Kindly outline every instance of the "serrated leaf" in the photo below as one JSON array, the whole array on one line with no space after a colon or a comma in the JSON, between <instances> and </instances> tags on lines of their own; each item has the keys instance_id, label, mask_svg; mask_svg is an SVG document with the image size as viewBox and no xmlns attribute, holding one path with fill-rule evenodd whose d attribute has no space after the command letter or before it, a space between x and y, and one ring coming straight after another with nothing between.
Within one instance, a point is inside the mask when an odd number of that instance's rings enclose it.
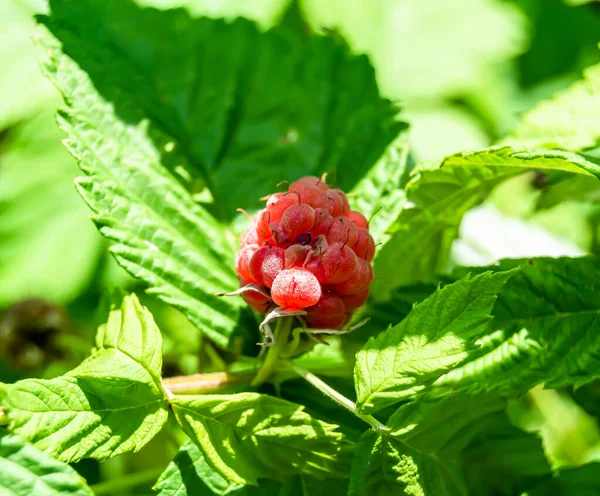
<instances>
[{"instance_id":1,"label":"serrated leaf","mask_svg":"<svg viewBox=\"0 0 600 496\"><path fill-rule=\"evenodd\" d=\"M138 7L133 2L96 0L76 2L53 0L51 17L42 20L63 45L63 51L87 73L103 98L113 103L121 119L132 123L149 118L150 125L171 138L179 164L196 173L210 192L220 217L231 218L238 207L256 208L260 197L271 193L277 183L311 173L334 172L340 167L336 183L346 189L353 185L382 154L387 146L406 125L396 120L397 108L380 97L372 68L365 57L352 56L347 46L337 38L311 35L304 27L297 11L292 7L281 24L263 33L254 23L240 18L230 23L206 18L195 19L182 9L168 11Z\"/></svg>"},{"instance_id":2,"label":"serrated leaf","mask_svg":"<svg viewBox=\"0 0 600 496\"><path fill-rule=\"evenodd\" d=\"M168 416L167 402L160 378L162 363L162 341L160 333L148 311L141 306L134 294L123 300L120 310L113 310L106 325L99 329L97 341L98 349L79 366L65 375L51 380L27 379L6 386L2 403L6 407L10 429L31 441L35 446L62 461L71 462L86 457L104 459L129 451L137 451L160 431Z\"/></svg>"},{"instance_id":3,"label":"serrated leaf","mask_svg":"<svg viewBox=\"0 0 600 496\"><path fill-rule=\"evenodd\" d=\"M179 422L187 433L200 447L209 465L229 481L239 484L257 484L258 477L280 480L289 475L302 474L318 477L344 477L348 468L348 457L353 445L337 430L337 426L313 418L303 410L302 406L272 397L255 393L242 393L233 395L177 396L170 401Z\"/></svg>"},{"instance_id":4,"label":"serrated leaf","mask_svg":"<svg viewBox=\"0 0 600 496\"><path fill-rule=\"evenodd\" d=\"M237 494L243 486L233 484L225 479L211 468L206 461L200 449L195 443L189 441L184 444L175 457L160 477L153 489L161 496L176 496L208 494L223 495L232 493Z\"/></svg>"},{"instance_id":5,"label":"serrated leaf","mask_svg":"<svg viewBox=\"0 0 600 496\"><path fill-rule=\"evenodd\" d=\"M71 180L78 173L76 164L59 142L61 134L56 127L50 111L13 129L2 145L0 176L0 307L7 306L23 298L40 297L61 303L68 303L78 296L90 283L100 257L104 242L89 221L87 211L74 189Z\"/></svg>"},{"instance_id":6,"label":"serrated leaf","mask_svg":"<svg viewBox=\"0 0 600 496\"><path fill-rule=\"evenodd\" d=\"M357 355L354 374L359 410L364 413L371 413L410 397L423 390L441 375L467 360L475 348L474 343L484 331L492 318L490 314L497 295L506 281L514 274L509 271L494 274L487 272L472 278L468 276L454 283L437 290L433 295L415 307L401 323L383 332L376 338L370 338Z\"/></svg>"},{"instance_id":7,"label":"serrated leaf","mask_svg":"<svg viewBox=\"0 0 600 496\"><path fill-rule=\"evenodd\" d=\"M456 465L422 454L396 439L388 435L369 430L363 434L355 452L350 479L349 496L371 496L398 495L403 494L413 496L452 496L459 495L463 496L467 494L462 477Z\"/></svg>"},{"instance_id":8,"label":"serrated leaf","mask_svg":"<svg viewBox=\"0 0 600 496\"><path fill-rule=\"evenodd\" d=\"M481 430L485 427L487 418L492 417L498 412L505 409L507 402L496 395L489 395L469 396L457 394L438 401L414 401L401 406L396 411L388 420L387 425L390 435L422 453L431 454L449 461L456 461L462 451Z\"/></svg>"},{"instance_id":9,"label":"serrated leaf","mask_svg":"<svg viewBox=\"0 0 600 496\"><path fill-rule=\"evenodd\" d=\"M559 149L575 151L597 147L600 139L600 120L598 116L600 112L600 64L588 68L584 73L584 78L576 82L567 89L560 92L549 100L541 102L523 116L522 122L502 141L507 144L532 148L542 148Z\"/></svg>"},{"instance_id":10,"label":"serrated leaf","mask_svg":"<svg viewBox=\"0 0 600 496\"><path fill-rule=\"evenodd\" d=\"M523 494L523 489L535 482L551 474L551 467L544 451L541 438L536 433L526 432L512 425L506 413L502 412L488 417L484 425L480 425L480 431L469 446L465 448L461 455L462 463L465 468L464 472L470 494L485 495L506 495Z\"/></svg>"},{"instance_id":11,"label":"serrated leaf","mask_svg":"<svg viewBox=\"0 0 600 496\"><path fill-rule=\"evenodd\" d=\"M148 135L146 124L133 125L123 122L111 106L96 94L88 77L68 58L63 55L56 41L47 36L43 41L53 57L46 67L71 105L60 117L61 124L71 137L68 147L89 177L77 180L78 190L97 215L93 218L103 235L117 242L111 249L119 263L135 276L151 285L148 291L179 309L208 336L220 345L226 345L237 323L243 303L237 298L218 298L214 293L233 289L238 285L233 266L233 256L224 232L215 219L192 200L189 194L160 163L160 154ZM93 108L93 115L86 115Z\"/></svg>"},{"instance_id":12,"label":"serrated leaf","mask_svg":"<svg viewBox=\"0 0 600 496\"><path fill-rule=\"evenodd\" d=\"M543 496L551 494L586 496L596 496L600 491L600 480L597 475L600 469L600 463L593 461L577 467L566 467L561 469L541 483L527 489L523 494L526 496Z\"/></svg>"},{"instance_id":13,"label":"serrated leaf","mask_svg":"<svg viewBox=\"0 0 600 496\"><path fill-rule=\"evenodd\" d=\"M369 231L377 243L385 243L387 231L403 209L407 197L401 186L401 182L406 172L408 153L408 144L401 143L393 143L379 160L351 191L352 208L364 214L369 220Z\"/></svg>"},{"instance_id":14,"label":"serrated leaf","mask_svg":"<svg viewBox=\"0 0 600 496\"><path fill-rule=\"evenodd\" d=\"M600 259L596 257L513 260L502 261L496 269L504 270L519 266L524 267L507 284L499 295L494 310L494 326L501 334L494 347L475 359L441 376L433 385L430 394L447 394L458 390L470 393L495 390L512 395L523 393L540 382L548 388L557 388L573 385L577 387L600 377L600 362L597 357L600 344L599 335L600 307L597 296L597 282L600 275Z\"/></svg>"},{"instance_id":15,"label":"serrated leaf","mask_svg":"<svg viewBox=\"0 0 600 496\"><path fill-rule=\"evenodd\" d=\"M407 187L408 198L415 206L403 211L391 228L391 239L379 249L374 268L375 273L384 275L374 281L372 292L374 298L381 301L389 298L392 288L430 279L447 269L448 259L452 242L456 238L463 215L486 197L494 186L507 179L528 170L557 170L594 178L600 177L600 167L594 162L574 153L555 151L520 151L507 147L492 147L492 148L449 156L433 169L421 169Z\"/></svg>"},{"instance_id":16,"label":"serrated leaf","mask_svg":"<svg viewBox=\"0 0 600 496\"><path fill-rule=\"evenodd\" d=\"M85 483L84 479L72 468L68 465L58 461L38 450L18 436L0 430L0 482L0 493L5 496L93 496L93 492Z\"/></svg>"}]
</instances>

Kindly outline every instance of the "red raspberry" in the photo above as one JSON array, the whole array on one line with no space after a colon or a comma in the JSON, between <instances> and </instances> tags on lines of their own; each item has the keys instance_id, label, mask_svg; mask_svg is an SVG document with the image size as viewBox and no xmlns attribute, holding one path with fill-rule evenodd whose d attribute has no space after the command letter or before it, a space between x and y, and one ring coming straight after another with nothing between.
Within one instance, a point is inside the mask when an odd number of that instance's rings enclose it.
<instances>
[{"instance_id":1,"label":"red raspberry","mask_svg":"<svg viewBox=\"0 0 600 496\"><path fill-rule=\"evenodd\" d=\"M275 278L280 271L284 269L284 264L285 250L279 247L273 246L263 246L256 251L250 260L249 265L249 269L254 280L258 284L270 288Z\"/></svg>"},{"instance_id":2,"label":"red raspberry","mask_svg":"<svg viewBox=\"0 0 600 496\"><path fill-rule=\"evenodd\" d=\"M281 271L275 279L271 291L271 295L275 303L280 306L286 308L305 308L315 305L321 297L322 293L321 287L318 281L314 275L306 269L293 268Z\"/></svg>"},{"instance_id":3,"label":"red raspberry","mask_svg":"<svg viewBox=\"0 0 600 496\"><path fill-rule=\"evenodd\" d=\"M241 248L236 259L236 270L241 279L241 285L254 284L252 288L242 292L245 300L257 311L266 312L273 308L282 314L281 310L306 311L306 325L315 328L339 329L349 321L352 311L366 302L373 277L371 262L375 253L375 243L369 232L368 220L359 212L351 210L346 194L338 189L331 189L324 180L313 176L306 176L290 184L287 191L273 194L268 199L266 208L258 212L252 219L252 226L243 234Z\"/></svg>"},{"instance_id":4,"label":"red raspberry","mask_svg":"<svg viewBox=\"0 0 600 496\"><path fill-rule=\"evenodd\" d=\"M368 228L368 221L365 216L361 213L357 211L351 211L348 216L349 219L359 228Z\"/></svg>"},{"instance_id":5,"label":"red raspberry","mask_svg":"<svg viewBox=\"0 0 600 496\"><path fill-rule=\"evenodd\" d=\"M327 293L322 295L318 303L314 306L307 308L307 321L309 326L314 328L339 329L343 324L346 318L346 309L342 298L334 294Z\"/></svg>"},{"instance_id":6,"label":"red raspberry","mask_svg":"<svg viewBox=\"0 0 600 496\"><path fill-rule=\"evenodd\" d=\"M357 256L371 262L374 256L375 250L375 244L373 239L366 229L358 229L358 239L356 243L352 248Z\"/></svg>"},{"instance_id":7,"label":"red raspberry","mask_svg":"<svg viewBox=\"0 0 600 496\"><path fill-rule=\"evenodd\" d=\"M343 282L334 286L335 292L341 295L357 295L368 289L373 279L373 270L369 262L359 258L356 269L352 276Z\"/></svg>"},{"instance_id":8,"label":"red raspberry","mask_svg":"<svg viewBox=\"0 0 600 496\"><path fill-rule=\"evenodd\" d=\"M344 243L351 247L355 245L358 239L358 229L352 221L346 217L335 217L329 232L326 237L329 243L339 242Z\"/></svg>"},{"instance_id":9,"label":"red raspberry","mask_svg":"<svg viewBox=\"0 0 600 496\"><path fill-rule=\"evenodd\" d=\"M259 245L255 244L251 244L242 247L236 258L235 264L238 275L244 279L251 282L256 282L253 277L250 270L250 260L254 254L259 248Z\"/></svg>"}]
</instances>

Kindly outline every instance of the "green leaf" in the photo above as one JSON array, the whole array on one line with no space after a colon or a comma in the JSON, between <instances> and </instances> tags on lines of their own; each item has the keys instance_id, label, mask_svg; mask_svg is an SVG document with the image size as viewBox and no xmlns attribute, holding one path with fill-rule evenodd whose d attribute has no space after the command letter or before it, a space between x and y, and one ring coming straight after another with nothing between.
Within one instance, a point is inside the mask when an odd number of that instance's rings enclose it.
<instances>
[{"instance_id":1,"label":"green leaf","mask_svg":"<svg viewBox=\"0 0 600 496\"><path fill-rule=\"evenodd\" d=\"M393 143L379 160L351 191L352 207L365 215L369 220L369 231L377 243L385 243L387 231L396 219L404 206L406 196L401 184L403 177L407 172L408 145L400 143Z\"/></svg>"},{"instance_id":2,"label":"green leaf","mask_svg":"<svg viewBox=\"0 0 600 496\"><path fill-rule=\"evenodd\" d=\"M160 431L168 416L167 402L160 378L162 363L162 339L151 315L139 303L134 294L123 300L120 310L113 310L106 325L100 327L97 337L97 350L79 366L65 375L51 380L26 379L5 387L3 403L6 408L11 430L27 438L39 448L63 461L70 462L86 457L104 459L129 451L138 451Z\"/></svg>"},{"instance_id":3,"label":"green leaf","mask_svg":"<svg viewBox=\"0 0 600 496\"><path fill-rule=\"evenodd\" d=\"M600 466L600 462L591 462L578 467L564 468L556 472L553 477L529 489L523 493L526 496L565 495L590 496L594 496L598 494L600 490L600 480L598 477Z\"/></svg>"},{"instance_id":4,"label":"green leaf","mask_svg":"<svg viewBox=\"0 0 600 496\"><path fill-rule=\"evenodd\" d=\"M509 495L522 494L523 489L535 482L551 474L551 468L544 451L541 438L536 434L523 431L510 423L507 415L503 412L487 418L485 425L480 426L480 432L470 445L465 448L461 456L465 476L469 489L469 494L475 494L484 496ZM556 494L551 492L545 494Z\"/></svg>"},{"instance_id":5,"label":"green leaf","mask_svg":"<svg viewBox=\"0 0 600 496\"><path fill-rule=\"evenodd\" d=\"M210 494L221 495L236 493L242 486L229 482L211 468L206 461L200 449L195 443L188 441L182 447L157 482L154 488L161 496L174 496Z\"/></svg>"},{"instance_id":6,"label":"green leaf","mask_svg":"<svg viewBox=\"0 0 600 496\"><path fill-rule=\"evenodd\" d=\"M597 147L600 140L600 119L598 115L600 111L600 64L587 69L584 74L584 79L576 82L567 89L558 93L551 99L540 103L522 117L522 122L502 141L508 144L521 147L559 149L575 151Z\"/></svg>"},{"instance_id":7,"label":"green leaf","mask_svg":"<svg viewBox=\"0 0 600 496\"><path fill-rule=\"evenodd\" d=\"M422 453L431 454L449 461L456 461L461 452L482 429L490 417L494 417L497 412L505 409L507 403L497 395L490 395L468 396L458 394L435 402L423 401L414 401L401 406L388 420L389 434Z\"/></svg>"},{"instance_id":8,"label":"green leaf","mask_svg":"<svg viewBox=\"0 0 600 496\"><path fill-rule=\"evenodd\" d=\"M494 186L507 179L528 170L557 170L585 176L591 178L600 177L600 167L594 162L576 154L556 151L547 152L517 151L509 147L493 147L488 149L449 156L432 170L422 169L407 186L408 198L415 206L404 209L390 230L392 237L378 252L374 267L375 273L384 275L373 283L372 293L374 298L381 300L389 298L392 288L430 279L437 274L446 270L451 246L458 233L459 226L464 214L483 200Z\"/></svg>"},{"instance_id":9,"label":"green leaf","mask_svg":"<svg viewBox=\"0 0 600 496\"><path fill-rule=\"evenodd\" d=\"M0 176L0 307L6 306L26 297L40 297L61 303L73 301L89 284L98 263L104 242L89 221L87 209L81 203L71 181L77 173L77 165L60 144L61 133L57 130L52 114L48 112L15 128L2 144Z\"/></svg>"},{"instance_id":10,"label":"green leaf","mask_svg":"<svg viewBox=\"0 0 600 496\"><path fill-rule=\"evenodd\" d=\"M257 484L258 477L280 480L289 475L298 474L312 475L319 478L328 477L345 477L348 467L348 456L354 446L337 431L337 426L316 419L304 412L302 406L272 397L255 393L241 393L232 395L179 396L171 400L172 407L179 422L187 433L200 447L209 465L229 481L239 484Z\"/></svg>"},{"instance_id":11,"label":"green leaf","mask_svg":"<svg viewBox=\"0 0 600 496\"><path fill-rule=\"evenodd\" d=\"M0 493L5 496L57 496L61 495L80 496L93 496L93 493L85 483L83 478L72 468L68 465L58 461L38 450L19 437L0 430L0 487Z\"/></svg>"},{"instance_id":12,"label":"green leaf","mask_svg":"<svg viewBox=\"0 0 600 496\"><path fill-rule=\"evenodd\" d=\"M281 25L262 33L253 22L240 18L231 23L205 18L195 19L182 9L166 11L139 7L129 0L84 0L80 2L53 0L51 16L42 20L63 46L62 51L87 73L102 99L112 104L121 120L132 124L147 120L149 128L144 142L153 140L156 152L163 155L163 163L173 163L172 149L177 155L174 165L180 165L198 175L211 194L220 218L232 218L237 207L258 208L260 197L272 192L277 183L307 174L338 171L337 184L347 190L367 172L406 125L397 121L395 106L380 97L373 70L367 58L351 55L347 46L337 38L312 35L305 30L293 7ZM57 85L70 103L72 93L59 76ZM72 102L82 115L93 114L90 109ZM165 142L151 135L155 130L165 137ZM78 69L70 68L67 73L78 78ZM57 59L53 67L62 65Z\"/></svg>"},{"instance_id":13,"label":"green leaf","mask_svg":"<svg viewBox=\"0 0 600 496\"><path fill-rule=\"evenodd\" d=\"M372 496L397 495L402 494L414 496L442 496L467 495L466 490L457 466L418 452L400 441L388 435L369 430L363 434L355 452L350 479L350 488L349 495L354 496Z\"/></svg>"},{"instance_id":14,"label":"green leaf","mask_svg":"<svg viewBox=\"0 0 600 496\"><path fill-rule=\"evenodd\" d=\"M447 394L458 390L471 393L496 390L511 395L523 393L538 383L544 383L547 388L559 388L571 385L578 387L600 377L600 361L597 357L600 344L600 305L596 296L600 267L600 257L584 257L575 259L567 258L555 259L545 258L522 260L506 260L497 265L495 270L505 270L522 265L521 270L508 282L499 295L494 310L494 326L501 336L496 336L493 347L484 354L465 364L443 375L432 385L431 394Z\"/></svg>"},{"instance_id":15,"label":"green leaf","mask_svg":"<svg viewBox=\"0 0 600 496\"><path fill-rule=\"evenodd\" d=\"M43 40L52 57L46 68L71 105L60 116L61 125L70 135L67 145L89 177L77 180L78 190L96 214L93 218L103 235L117 242L110 248L118 262L132 274L148 283L150 287L148 291L182 311L193 323L218 344L225 346L238 321L243 302L236 298L218 298L214 293L236 289L238 283L234 269L233 253L222 228L214 218L192 200L191 196L161 164L160 151L152 141L145 124L128 124L117 115L112 107L96 93L89 78L79 70L73 61L61 53L58 42L47 36Z\"/></svg>"},{"instance_id":16,"label":"green leaf","mask_svg":"<svg viewBox=\"0 0 600 496\"><path fill-rule=\"evenodd\" d=\"M468 276L454 283L437 290L433 295L415 307L401 323L383 332L376 338L370 338L358 354L354 374L359 410L364 413L371 413L410 397L423 390L441 375L467 360L475 348L474 343L487 327L491 318L490 313L498 293L504 284L514 273L509 271L494 274L487 272L472 278Z\"/></svg>"}]
</instances>

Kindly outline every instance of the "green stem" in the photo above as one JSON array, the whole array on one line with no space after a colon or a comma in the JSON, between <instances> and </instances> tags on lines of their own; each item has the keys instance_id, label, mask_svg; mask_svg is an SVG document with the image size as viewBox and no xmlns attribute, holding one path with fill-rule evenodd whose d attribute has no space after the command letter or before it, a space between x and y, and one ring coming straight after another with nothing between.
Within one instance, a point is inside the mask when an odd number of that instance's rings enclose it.
<instances>
[{"instance_id":1,"label":"green stem","mask_svg":"<svg viewBox=\"0 0 600 496\"><path fill-rule=\"evenodd\" d=\"M125 489L128 489L154 482L161 474L165 470L161 468L162 469L151 469L117 478L96 484L91 486L92 491L96 496L100 496L106 494L122 494Z\"/></svg>"},{"instance_id":2,"label":"green stem","mask_svg":"<svg viewBox=\"0 0 600 496\"><path fill-rule=\"evenodd\" d=\"M364 415L359 413L355 403L341 394L309 371L298 365L292 362L289 362L293 370L320 391L334 401L377 430L382 431L388 430L386 429L388 428L371 415Z\"/></svg>"},{"instance_id":3,"label":"green stem","mask_svg":"<svg viewBox=\"0 0 600 496\"><path fill-rule=\"evenodd\" d=\"M253 386L258 386L265 382L276 369L282 352L287 346L293 322L293 317L285 317L277 320L277 326L274 333L275 343L268 349L266 358L251 384Z\"/></svg>"}]
</instances>

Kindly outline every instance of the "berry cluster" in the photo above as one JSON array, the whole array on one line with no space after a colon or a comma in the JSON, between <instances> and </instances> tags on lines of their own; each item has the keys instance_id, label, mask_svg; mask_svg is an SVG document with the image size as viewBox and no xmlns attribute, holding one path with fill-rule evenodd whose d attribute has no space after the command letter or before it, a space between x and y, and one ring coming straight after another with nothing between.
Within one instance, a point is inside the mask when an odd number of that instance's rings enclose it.
<instances>
[{"instance_id":1,"label":"berry cluster","mask_svg":"<svg viewBox=\"0 0 600 496\"><path fill-rule=\"evenodd\" d=\"M371 264L375 250L374 241L368 231L368 221L361 213L351 210L345 193L338 189L332 189L323 180L309 175L289 185L287 192L275 193L268 198L267 206L253 217L251 227L244 233L236 260L236 269L242 287L251 285L261 291L242 291L243 298L257 311L265 313L274 305L287 309L304 309L308 326L315 328L340 329L349 319L353 310L363 305L367 299L373 276Z\"/></svg>"}]
</instances>

